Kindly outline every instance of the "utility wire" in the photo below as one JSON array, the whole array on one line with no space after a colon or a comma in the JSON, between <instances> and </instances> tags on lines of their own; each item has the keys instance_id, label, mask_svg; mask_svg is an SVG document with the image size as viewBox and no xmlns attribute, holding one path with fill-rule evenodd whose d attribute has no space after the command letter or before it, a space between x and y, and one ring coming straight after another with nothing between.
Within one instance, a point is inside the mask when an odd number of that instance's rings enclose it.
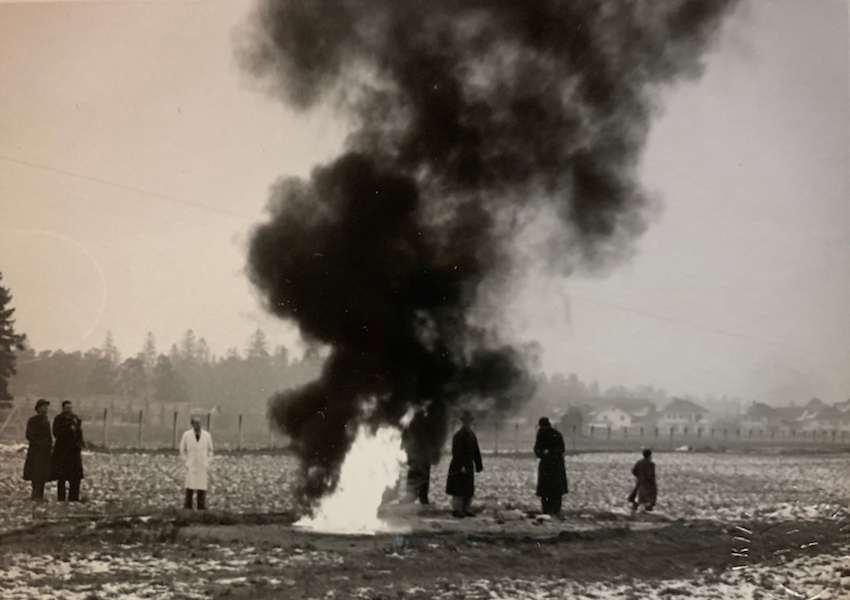
<instances>
[{"instance_id":1,"label":"utility wire","mask_svg":"<svg viewBox=\"0 0 850 600\"><path fill-rule=\"evenodd\" d=\"M0 155L0 161L5 161L11 163L87 181L149 196L183 205L253 221L254 217L228 210L190 201L185 200L164 194L94 177L60 169L41 164L26 161L7 156Z\"/></svg>"}]
</instances>

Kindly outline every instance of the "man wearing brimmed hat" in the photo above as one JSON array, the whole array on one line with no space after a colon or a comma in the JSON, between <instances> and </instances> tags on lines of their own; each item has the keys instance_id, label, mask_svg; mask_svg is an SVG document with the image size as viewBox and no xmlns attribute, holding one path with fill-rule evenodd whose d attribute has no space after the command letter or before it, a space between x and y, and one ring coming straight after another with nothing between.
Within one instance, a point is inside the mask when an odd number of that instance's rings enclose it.
<instances>
[{"instance_id":1,"label":"man wearing brimmed hat","mask_svg":"<svg viewBox=\"0 0 850 600\"><path fill-rule=\"evenodd\" d=\"M481 472L483 468L481 457L476 435L471 428L473 417L469 410L462 412L461 418L462 426L460 430L454 434L452 441L452 457L449 467L447 480L446 493L452 496L452 513L454 517L461 518L474 515L471 510L471 501L474 494L474 472Z\"/></svg>"},{"instance_id":2,"label":"man wearing brimmed hat","mask_svg":"<svg viewBox=\"0 0 850 600\"><path fill-rule=\"evenodd\" d=\"M46 482L51 480L51 457L53 442L50 424L47 414L49 403L46 399L39 399L35 406L36 414L27 421L26 438L29 443L24 469L23 477L24 481L31 481L32 489L31 500L38 502L44 502L44 487Z\"/></svg>"}]
</instances>

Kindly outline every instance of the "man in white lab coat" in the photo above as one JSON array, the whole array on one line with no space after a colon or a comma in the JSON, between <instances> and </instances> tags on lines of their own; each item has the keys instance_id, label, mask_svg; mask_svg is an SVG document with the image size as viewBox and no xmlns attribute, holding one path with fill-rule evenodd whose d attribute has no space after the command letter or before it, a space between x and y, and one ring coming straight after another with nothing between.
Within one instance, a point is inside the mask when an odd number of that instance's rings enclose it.
<instances>
[{"instance_id":1,"label":"man in white lab coat","mask_svg":"<svg viewBox=\"0 0 850 600\"><path fill-rule=\"evenodd\" d=\"M193 494L197 491L197 509L206 510L206 503L207 475L210 462L213 456L213 443L210 433L202 429L200 419L192 416L191 421L192 428L186 431L183 435L180 446L180 455L187 469L185 480L185 501L184 508L191 510L193 506Z\"/></svg>"}]
</instances>

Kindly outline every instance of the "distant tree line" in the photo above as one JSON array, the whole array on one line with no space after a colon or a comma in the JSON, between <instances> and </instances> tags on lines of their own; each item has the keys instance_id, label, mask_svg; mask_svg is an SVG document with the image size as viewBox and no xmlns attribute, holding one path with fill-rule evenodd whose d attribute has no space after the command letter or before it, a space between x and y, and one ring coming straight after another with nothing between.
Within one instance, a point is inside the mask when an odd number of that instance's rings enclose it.
<instances>
[{"instance_id":1,"label":"distant tree line","mask_svg":"<svg viewBox=\"0 0 850 600\"><path fill-rule=\"evenodd\" d=\"M218 407L225 412L265 412L268 398L275 392L307 383L319 375L323 360L313 348L299 360L290 358L289 352L283 345L270 350L265 334L259 328L249 338L243 351L233 347L222 356L213 356L204 338L198 338L192 330L186 331L179 343L172 345L167 354L159 353L152 333L148 333L140 351L123 360L109 332L101 346L84 352L38 351L31 348L16 351L17 374L11 377L9 390L15 397L75 397L97 395L118 395L147 402L168 403L188 403L194 406ZM542 373L536 376L536 390L534 396L518 409L518 414L529 418L566 412L568 407L589 403L598 398L638 398L652 401L660 408L672 400L665 390L647 384L630 388L618 385L601 389L598 382L585 383L574 373L566 376L559 373L548 376ZM689 395L684 397L718 409L740 400L714 397L697 398Z\"/></svg>"},{"instance_id":2,"label":"distant tree line","mask_svg":"<svg viewBox=\"0 0 850 600\"><path fill-rule=\"evenodd\" d=\"M287 349L282 345L270 351L265 334L259 329L249 338L243 353L234 347L221 357L213 356L204 338L197 338L192 330L186 331L179 344L173 344L168 354L158 353L153 333L148 333L141 350L133 356L123 360L109 332L102 346L84 352L40 351L28 348L17 352L17 374L10 379L10 391L17 397L75 397L97 395L118 395L150 402L177 403L215 407L230 412L265 412L268 398L276 391L300 385L313 379L319 374L322 362L316 351L311 350L301 359L291 360Z\"/></svg>"}]
</instances>

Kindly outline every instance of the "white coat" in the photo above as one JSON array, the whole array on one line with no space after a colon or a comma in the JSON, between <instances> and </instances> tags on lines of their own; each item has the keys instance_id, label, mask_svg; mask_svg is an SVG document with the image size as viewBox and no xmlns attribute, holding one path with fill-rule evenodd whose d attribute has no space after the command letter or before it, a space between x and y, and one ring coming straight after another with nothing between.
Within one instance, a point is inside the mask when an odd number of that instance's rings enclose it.
<instances>
[{"instance_id":1,"label":"white coat","mask_svg":"<svg viewBox=\"0 0 850 600\"><path fill-rule=\"evenodd\" d=\"M200 431L200 440L196 439L195 429L190 429L183 434L180 445L180 455L187 469L185 480L185 488L195 490L207 490L207 474L210 462L213 456L213 443L210 433L204 430Z\"/></svg>"}]
</instances>

